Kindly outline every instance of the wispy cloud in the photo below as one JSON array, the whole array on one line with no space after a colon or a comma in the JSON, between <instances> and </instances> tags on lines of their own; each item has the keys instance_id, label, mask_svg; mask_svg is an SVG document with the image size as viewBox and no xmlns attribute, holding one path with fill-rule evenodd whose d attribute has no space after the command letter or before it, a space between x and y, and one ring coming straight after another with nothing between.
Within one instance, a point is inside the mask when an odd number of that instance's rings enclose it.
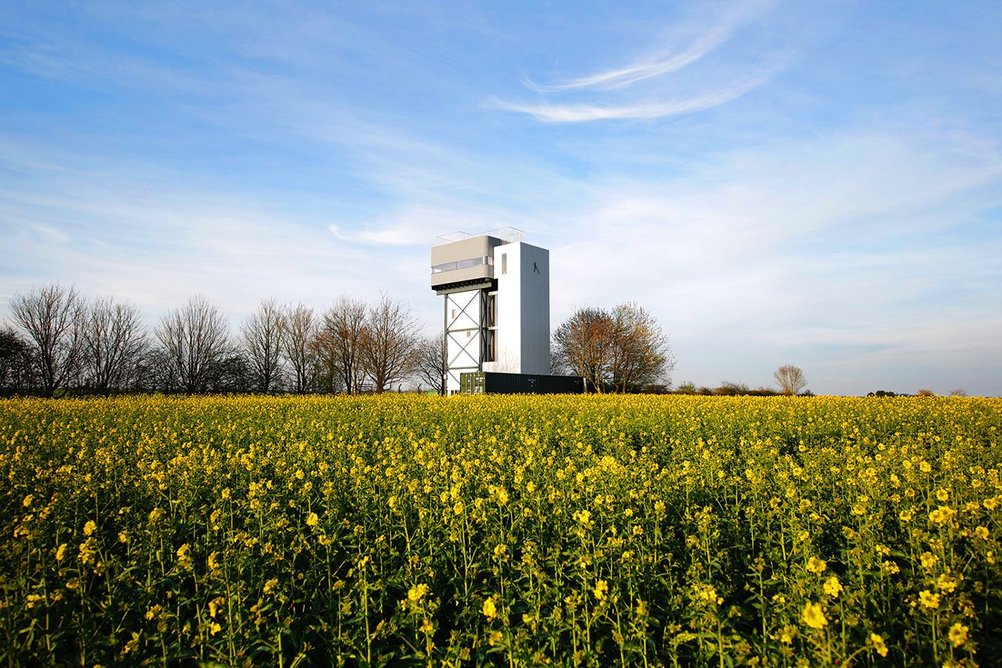
<instances>
[{"instance_id":1,"label":"wispy cloud","mask_svg":"<svg viewBox=\"0 0 1002 668\"><path fill-rule=\"evenodd\" d=\"M729 36L738 22L736 18L731 18L703 34L684 50L678 53L663 54L619 68L600 72L558 83L548 84L539 84L526 77L525 86L539 93L559 92L590 88L613 89L625 87L644 80L675 72L697 61L724 42Z\"/></svg>"},{"instance_id":2,"label":"wispy cloud","mask_svg":"<svg viewBox=\"0 0 1002 668\"><path fill-rule=\"evenodd\" d=\"M600 93L614 96L614 102L587 100L559 103L553 102L527 103L496 101L495 107L529 115L542 122L553 123L575 123L608 120L653 119L703 111L729 102L768 82L772 72L750 70L748 63L740 63L738 78L730 73L731 83L720 82L724 71L735 71L731 65L698 77L696 86L669 75L678 75L724 45L751 16L760 14L769 3L755 2L737 6L718 18L711 26L701 28L682 50L658 48L655 53L638 57L626 65L548 84L538 83L526 76L523 80L525 87L544 96L555 94L571 94L586 95ZM640 83L642 90L633 91ZM689 87L689 93L679 95Z\"/></svg>"},{"instance_id":3,"label":"wispy cloud","mask_svg":"<svg viewBox=\"0 0 1002 668\"><path fill-rule=\"evenodd\" d=\"M769 76L761 76L731 86L692 97L674 100L615 105L571 104L521 104L498 102L497 106L503 109L528 114L541 121L552 123L570 123L620 119L651 119L697 112L719 106L742 96L766 82Z\"/></svg>"}]
</instances>

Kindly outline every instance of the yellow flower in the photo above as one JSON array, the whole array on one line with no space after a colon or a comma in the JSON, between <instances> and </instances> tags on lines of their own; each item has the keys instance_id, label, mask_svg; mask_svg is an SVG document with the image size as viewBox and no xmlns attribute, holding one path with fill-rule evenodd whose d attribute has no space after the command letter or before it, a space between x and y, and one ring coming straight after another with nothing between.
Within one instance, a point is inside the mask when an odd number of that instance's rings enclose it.
<instances>
[{"instance_id":1,"label":"yellow flower","mask_svg":"<svg viewBox=\"0 0 1002 668\"><path fill-rule=\"evenodd\" d=\"M870 642L873 646L875 651L882 657L887 657L888 651L884 639L879 635L875 633L871 633L870 638Z\"/></svg>"},{"instance_id":2,"label":"yellow flower","mask_svg":"<svg viewBox=\"0 0 1002 668\"><path fill-rule=\"evenodd\" d=\"M608 585L606 580L599 580L596 584L593 592L595 597L598 601L602 601L606 599L608 590Z\"/></svg>"},{"instance_id":3,"label":"yellow flower","mask_svg":"<svg viewBox=\"0 0 1002 668\"><path fill-rule=\"evenodd\" d=\"M949 639L955 647L959 647L967 641L969 628L967 626L957 622L952 625L949 631Z\"/></svg>"},{"instance_id":4,"label":"yellow flower","mask_svg":"<svg viewBox=\"0 0 1002 668\"><path fill-rule=\"evenodd\" d=\"M938 558L930 552L923 552L920 557L922 567L927 570L931 570L937 562Z\"/></svg>"},{"instance_id":5,"label":"yellow flower","mask_svg":"<svg viewBox=\"0 0 1002 668\"><path fill-rule=\"evenodd\" d=\"M428 592L428 587L425 583L420 583L411 587L408 592L408 600L413 603L418 601Z\"/></svg>"},{"instance_id":6,"label":"yellow flower","mask_svg":"<svg viewBox=\"0 0 1002 668\"><path fill-rule=\"evenodd\" d=\"M828 622L819 603L808 602L803 610L801 620L809 627L815 629L821 629L826 626Z\"/></svg>"},{"instance_id":7,"label":"yellow flower","mask_svg":"<svg viewBox=\"0 0 1002 668\"><path fill-rule=\"evenodd\" d=\"M837 577L833 575L826 580L823 586L824 593L836 599L843 590L843 588Z\"/></svg>"},{"instance_id":8,"label":"yellow flower","mask_svg":"<svg viewBox=\"0 0 1002 668\"><path fill-rule=\"evenodd\" d=\"M935 524L944 524L952 520L956 513L954 509L948 506L941 506L930 513L929 516L930 521Z\"/></svg>"},{"instance_id":9,"label":"yellow flower","mask_svg":"<svg viewBox=\"0 0 1002 668\"><path fill-rule=\"evenodd\" d=\"M940 590L947 593L952 593L957 587L960 578L952 576L948 573L944 573L939 576L936 583L936 587Z\"/></svg>"},{"instance_id":10,"label":"yellow flower","mask_svg":"<svg viewBox=\"0 0 1002 668\"><path fill-rule=\"evenodd\" d=\"M808 571L816 574L820 574L826 570L827 566L826 562L813 556L809 558L809 559L806 567Z\"/></svg>"},{"instance_id":11,"label":"yellow flower","mask_svg":"<svg viewBox=\"0 0 1002 668\"><path fill-rule=\"evenodd\" d=\"M939 606L940 599L940 595L932 593L927 590L922 590L919 595L919 602L922 607L930 610L935 609Z\"/></svg>"},{"instance_id":12,"label":"yellow flower","mask_svg":"<svg viewBox=\"0 0 1002 668\"><path fill-rule=\"evenodd\" d=\"M210 618L215 619L218 613L220 608L225 602L225 598L221 597L217 597L209 602L208 606L209 610Z\"/></svg>"},{"instance_id":13,"label":"yellow flower","mask_svg":"<svg viewBox=\"0 0 1002 668\"><path fill-rule=\"evenodd\" d=\"M497 618L498 615L494 596L492 596L487 598L484 602L482 610L483 613L488 619L492 621Z\"/></svg>"},{"instance_id":14,"label":"yellow flower","mask_svg":"<svg viewBox=\"0 0 1002 668\"><path fill-rule=\"evenodd\" d=\"M267 581L263 587L263 593L266 595L270 595L278 584L278 578L272 578Z\"/></svg>"},{"instance_id":15,"label":"yellow flower","mask_svg":"<svg viewBox=\"0 0 1002 668\"><path fill-rule=\"evenodd\" d=\"M944 489L939 489L936 494L937 498L940 502L944 502L948 501L950 496L948 491Z\"/></svg>"},{"instance_id":16,"label":"yellow flower","mask_svg":"<svg viewBox=\"0 0 1002 668\"><path fill-rule=\"evenodd\" d=\"M884 573L888 575L894 575L900 572L900 569L896 563L889 560L887 560L881 563L881 568Z\"/></svg>"},{"instance_id":17,"label":"yellow flower","mask_svg":"<svg viewBox=\"0 0 1002 668\"><path fill-rule=\"evenodd\" d=\"M83 530L85 536L91 536L96 530L96 524L93 520L88 520L85 524Z\"/></svg>"},{"instance_id":18,"label":"yellow flower","mask_svg":"<svg viewBox=\"0 0 1002 668\"><path fill-rule=\"evenodd\" d=\"M185 570L190 570L192 567L192 560L190 554L190 545L186 543L179 547L176 553L179 566Z\"/></svg>"},{"instance_id":19,"label":"yellow flower","mask_svg":"<svg viewBox=\"0 0 1002 668\"><path fill-rule=\"evenodd\" d=\"M57 562L61 562L65 556L67 548L67 544L64 543L59 545L56 551L55 558Z\"/></svg>"},{"instance_id":20,"label":"yellow flower","mask_svg":"<svg viewBox=\"0 0 1002 668\"><path fill-rule=\"evenodd\" d=\"M319 521L318 515L313 512L308 514L306 521L307 526L314 527L318 525Z\"/></svg>"},{"instance_id":21,"label":"yellow flower","mask_svg":"<svg viewBox=\"0 0 1002 668\"><path fill-rule=\"evenodd\" d=\"M987 540L989 536L989 530L984 526L979 526L975 528L974 533L976 537L982 540Z\"/></svg>"}]
</instances>

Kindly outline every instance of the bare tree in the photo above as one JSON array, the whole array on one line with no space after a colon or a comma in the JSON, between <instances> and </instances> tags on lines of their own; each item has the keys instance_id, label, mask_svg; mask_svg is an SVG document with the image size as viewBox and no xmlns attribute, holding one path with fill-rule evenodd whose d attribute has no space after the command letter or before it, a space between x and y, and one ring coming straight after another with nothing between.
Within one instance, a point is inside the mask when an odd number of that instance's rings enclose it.
<instances>
[{"instance_id":1,"label":"bare tree","mask_svg":"<svg viewBox=\"0 0 1002 668\"><path fill-rule=\"evenodd\" d=\"M667 339L660 326L650 313L636 304L622 304L609 311L599 308L581 308L555 330L553 337L553 365L555 370L573 373L582 376L594 391L599 392L610 389L622 392L641 390L664 379L674 365Z\"/></svg>"},{"instance_id":2,"label":"bare tree","mask_svg":"<svg viewBox=\"0 0 1002 668\"><path fill-rule=\"evenodd\" d=\"M444 395L446 391L446 366L447 358L445 338L441 335L424 338L418 343L416 367L416 375L419 380L428 383L439 395Z\"/></svg>"},{"instance_id":3,"label":"bare tree","mask_svg":"<svg viewBox=\"0 0 1002 668\"><path fill-rule=\"evenodd\" d=\"M106 393L112 390L125 389L134 377L146 347L146 337L138 309L129 303L116 303L111 298L92 302L85 306L82 333L83 352L82 361L84 380L95 392Z\"/></svg>"},{"instance_id":4,"label":"bare tree","mask_svg":"<svg viewBox=\"0 0 1002 668\"><path fill-rule=\"evenodd\" d=\"M413 372L417 360L418 324L407 308L384 294L378 304L372 308L366 320L366 325L363 330L362 349L363 366L366 377L372 382L375 392L381 393L387 390L393 384L404 379Z\"/></svg>"},{"instance_id":5,"label":"bare tree","mask_svg":"<svg viewBox=\"0 0 1002 668\"><path fill-rule=\"evenodd\" d=\"M227 322L216 306L207 301L203 296L191 297L185 306L172 311L162 318L156 331L156 336L162 345L165 354L166 370L172 385L190 394L205 391L211 381L214 368L229 351L228 343Z\"/></svg>"},{"instance_id":6,"label":"bare tree","mask_svg":"<svg viewBox=\"0 0 1002 668\"><path fill-rule=\"evenodd\" d=\"M322 335L319 343L322 348L326 346L328 365L337 370L339 385L350 394L357 394L361 389L363 378L364 348L368 309L365 303L342 296L335 305L324 314Z\"/></svg>"},{"instance_id":7,"label":"bare tree","mask_svg":"<svg viewBox=\"0 0 1002 668\"><path fill-rule=\"evenodd\" d=\"M0 393L9 394L25 390L30 388L32 369L31 347L13 328L5 326L0 332Z\"/></svg>"},{"instance_id":8,"label":"bare tree","mask_svg":"<svg viewBox=\"0 0 1002 668\"><path fill-rule=\"evenodd\" d=\"M312 309L300 303L286 308L284 316L284 330L282 338L282 350L285 358L292 370L294 381L293 389L298 393L302 394L309 391L316 356L313 344L318 328Z\"/></svg>"},{"instance_id":9,"label":"bare tree","mask_svg":"<svg viewBox=\"0 0 1002 668\"><path fill-rule=\"evenodd\" d=\"M607 312L598 308L582 308L577 311L567 320L558 327L553 336L553 364L557 370L567 371L584 378L587 384L595 391L601 393L607 378L613 354L613 333L615 328L614 321Z\"/></svg>"},{"instance_id":10,"label":"bare tree","mask_svg":"<svg viewBox=\"0 0 1002 668\"><path fill-rule=\"evenodd\" d=\"M281 382L283 339L286 329L285 316L275 300L271 299L261 301L257 311L249 316L241 326L241 335L243 346L253 385L257 391L266 393L274 389L277 384Z\"/></svg>"},{"instance_id":11,"label":"bare tree","mask_svg":"<svg viewBox=\"0 0 1002 668\"><path fill-rule=\"evenodd\" d=\"M632 303L618 305L612 312L613 330L611 369L612 383L620 392L635 391L664 381L673 364L666 336L654 317L645 309Z\"/></svg>"},{"instance_id":12,"label":"bare tree","mask_svg":"<svg viewBox=\"0 0 1002 668\"><path fill-rule=\"evenodd\" d=\"M786 395L797 395L806 387L807 383L806 378L803 372L799 367L791 365L783 365L774 374L774 378L779 385L781 392Z\"/></svg>"},{"instance_id":13,"label":"bare tree","mask_svg":"<svg viewBox=\"0 0 1002 668\"><path fill-rule=\"evenodd\" d=\"M50 398L78 371L82 347L82 302L73 287L67 289L55 283L33 290L25 295L16 295L11 302L11 310L15 319L27 333L35 347L35 356L43 391Z\"/></svg>"}]
</instances>

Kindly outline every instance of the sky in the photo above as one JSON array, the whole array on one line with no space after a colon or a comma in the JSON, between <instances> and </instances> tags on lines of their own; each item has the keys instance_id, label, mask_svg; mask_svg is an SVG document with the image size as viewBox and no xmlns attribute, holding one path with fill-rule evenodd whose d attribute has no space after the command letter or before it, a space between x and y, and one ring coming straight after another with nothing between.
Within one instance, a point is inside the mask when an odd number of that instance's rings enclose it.
<instances>
[{"instance_id":1,"label":"sky","mask_svg":"<svg viewBox=\"0 0 1002 668\"><path fill-rule=\"evenodd\" d=\"M775 386L772 373L784 363L801 366L815 394L864 394L877 389L1002 396L1002 3L929 1L486 2L140 2L13 0L0 7L0 317L8 320L10 298L51 282L74 286L83 296L132 302L150 325L197 293L220 306L235 328L265 297L324 309L342 295L375 302L383 293L408 305L430 336L441 326L441 301L430 288L430 249L439 235L516 227L526 242L550 249L552 327L580 308L634 302L651 311L667 333L676 361L673 384Z\"/></svg>"}]
</instances>

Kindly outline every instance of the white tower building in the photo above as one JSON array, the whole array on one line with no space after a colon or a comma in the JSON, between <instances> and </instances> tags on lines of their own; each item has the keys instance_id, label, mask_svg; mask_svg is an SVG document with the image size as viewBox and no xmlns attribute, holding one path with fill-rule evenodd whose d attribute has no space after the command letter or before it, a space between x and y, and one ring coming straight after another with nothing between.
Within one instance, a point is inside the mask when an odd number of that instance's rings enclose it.
<instances>
[{"instance_id":1,"label":"white tower building","mask_svg":"<svg viewBox=\"0 0 1002 668\"><path fill-rule=\"evenodd\" d=\"M445 239L431 250L431 287L444 298L444 332L446 340L447 390L449 394L459 391L461 373L487 371L527 374L549 374L550 359L549 342L549 259L548 250L521 242L521 232L508 228L477 236L461 233Z\"/></svg>"}]
</instances>

